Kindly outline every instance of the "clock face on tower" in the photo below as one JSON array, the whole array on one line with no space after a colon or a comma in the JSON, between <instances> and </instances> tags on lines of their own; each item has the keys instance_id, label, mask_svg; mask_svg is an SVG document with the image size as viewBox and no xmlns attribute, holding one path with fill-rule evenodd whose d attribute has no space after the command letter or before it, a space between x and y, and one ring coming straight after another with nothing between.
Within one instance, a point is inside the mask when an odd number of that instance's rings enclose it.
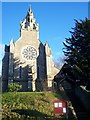
<instances>
[{"instance_id":1,"label":"clock face on tower","mask_svg":"<svg viewBox=\"0 0 90 120\"><path fill-rule=\"evenodd\" d=\"M25 47L22 51L22 57L26 60L32 60L36 59L37 55L37 53L36 49L30 46Z\"/></svg>"}]
</instances>

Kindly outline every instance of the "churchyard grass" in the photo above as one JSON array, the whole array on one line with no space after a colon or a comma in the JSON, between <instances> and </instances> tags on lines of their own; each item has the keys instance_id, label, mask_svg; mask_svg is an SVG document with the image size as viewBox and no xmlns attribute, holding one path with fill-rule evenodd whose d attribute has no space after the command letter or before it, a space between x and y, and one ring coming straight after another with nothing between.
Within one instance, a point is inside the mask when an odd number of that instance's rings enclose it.
<instances>
[{"instance_id":1,"label":"churchyard grass","mask_svg":"<svg viewBox=\"0 0 90 120\"><path fill-rule=\"evenodd\" d=\"M58 117L56 115L55 117L53 113L53 101L56 100L56 99L61 97L60 94L55 93L51 92L6 92L8 93L3 93L2 96L2 107L3 111L2 116L3 120L7 120L8 119L13 120L11 119L20 120L26 120L30 119L29 120L33 118L33 120L35 120L37 117L37 120L44 120L46 116L47 117L52 117L53 120L53 116L55 118L54 119ZM60 119L61 117L61 120L65 120L66 119L65 116L59 116Z\"/></svg>"},{"instance_id":2,"label":"churchyard grass","mask_svg":"<svg viewBox=\"0 0 90 120\"><path fill-rule=\"evenodd\" d=\"M3 110L2 115L3 119L17 119L15 120L21 119L25 119L26 117L26 120L31 118L32 117L37 117L37 119L39 119L43 117L50 117L54 116L53 113L53 101L57 99L58 98L60 98L60 95L56 93L48 92L15 92L17 93L13 92L6 92L8 93L3 93L2 96L2 108Z\"/></svg>"}]
</instances>

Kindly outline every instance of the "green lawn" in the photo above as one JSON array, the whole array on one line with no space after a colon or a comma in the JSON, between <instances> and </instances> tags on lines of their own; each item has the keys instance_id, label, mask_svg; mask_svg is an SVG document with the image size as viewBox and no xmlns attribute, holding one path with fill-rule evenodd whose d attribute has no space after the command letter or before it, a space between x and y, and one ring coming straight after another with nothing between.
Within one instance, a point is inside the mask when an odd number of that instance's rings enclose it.
<instances>
[{"instance_id":1,"label":"green lawn","mask_svg":"<svg viewBox=\"0 0 90 120\"><path fill-rule=\"evenodd\" d=\"M50 92L16 92L18 93L10 92L6 92L8 93L3 93L2 96L2 103L3 115L2 113L3 120L8 120L6 119L13 120L28 120L32 119L31 117L36 117L37 119L38 120L44 120L44 118L45 116L52 117L54 116L55 119L56 115L55 117L53 113L53 101L59 98L61 98L61 96L59 94ZM65 117L66 116L58 116L62 119L60 120L66 120ZM34 118L33 119L34 120L35 120Z\"/></svg>"}]
</instances>

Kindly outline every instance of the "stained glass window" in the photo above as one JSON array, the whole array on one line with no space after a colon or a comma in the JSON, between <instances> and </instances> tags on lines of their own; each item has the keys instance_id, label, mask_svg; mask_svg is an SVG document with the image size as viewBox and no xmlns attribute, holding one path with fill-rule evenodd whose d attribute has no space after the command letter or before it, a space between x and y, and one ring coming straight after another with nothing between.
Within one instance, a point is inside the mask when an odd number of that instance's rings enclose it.
<instances>
[{"instance_id":1,"label":"stained glass window","mask_svg":"<svg viewBox=\"0 0 90 120\"><path fill-rule=\"evenodd\" d=\"M22 53L23 57L27 60L32 60L36 59L37 53L36 49L32 47L28 46L29 47L24 48Z\"/></svg>"}]
</instances>

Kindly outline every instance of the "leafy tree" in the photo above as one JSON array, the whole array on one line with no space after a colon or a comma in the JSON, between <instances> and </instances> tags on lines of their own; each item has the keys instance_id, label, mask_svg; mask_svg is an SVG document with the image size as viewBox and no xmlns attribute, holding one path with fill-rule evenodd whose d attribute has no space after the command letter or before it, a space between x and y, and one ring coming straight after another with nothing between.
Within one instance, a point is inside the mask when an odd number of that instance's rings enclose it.
<instances>
[{"instance_id":1,"label":"leafy tree","mask_svg":"<svg viewBox=\"0 0 90 120\"><path fill-rule=\"evenodd\" d=\"M87 84L87 89L89 89L88 86L90 86L90 19L89 21L86 17L85 20L81 20L79 21L75 20L75 27L71 29L73 29L73 31L70 31L71 35L71 36L72 37L66 38L65 44L64 42L65 50L64 48L64 53L66 57L65 62L66 60L66 64L67 64L71 67L74 72L74 75L76 75L76 79L79 79L83 84L84 82L86 86Z\"/></svg>"},{"instance_id":2,"label":"leafy tree","mask_svg":"<svg viewBox=\"0 0 90 120\"><path fill-rule=\"evenodd\" d=\"M22 88L22 85L21 85L17 83L10 83L9 86L9 91L12 92L16 92Z\"/></svg>"}]
</instances>

